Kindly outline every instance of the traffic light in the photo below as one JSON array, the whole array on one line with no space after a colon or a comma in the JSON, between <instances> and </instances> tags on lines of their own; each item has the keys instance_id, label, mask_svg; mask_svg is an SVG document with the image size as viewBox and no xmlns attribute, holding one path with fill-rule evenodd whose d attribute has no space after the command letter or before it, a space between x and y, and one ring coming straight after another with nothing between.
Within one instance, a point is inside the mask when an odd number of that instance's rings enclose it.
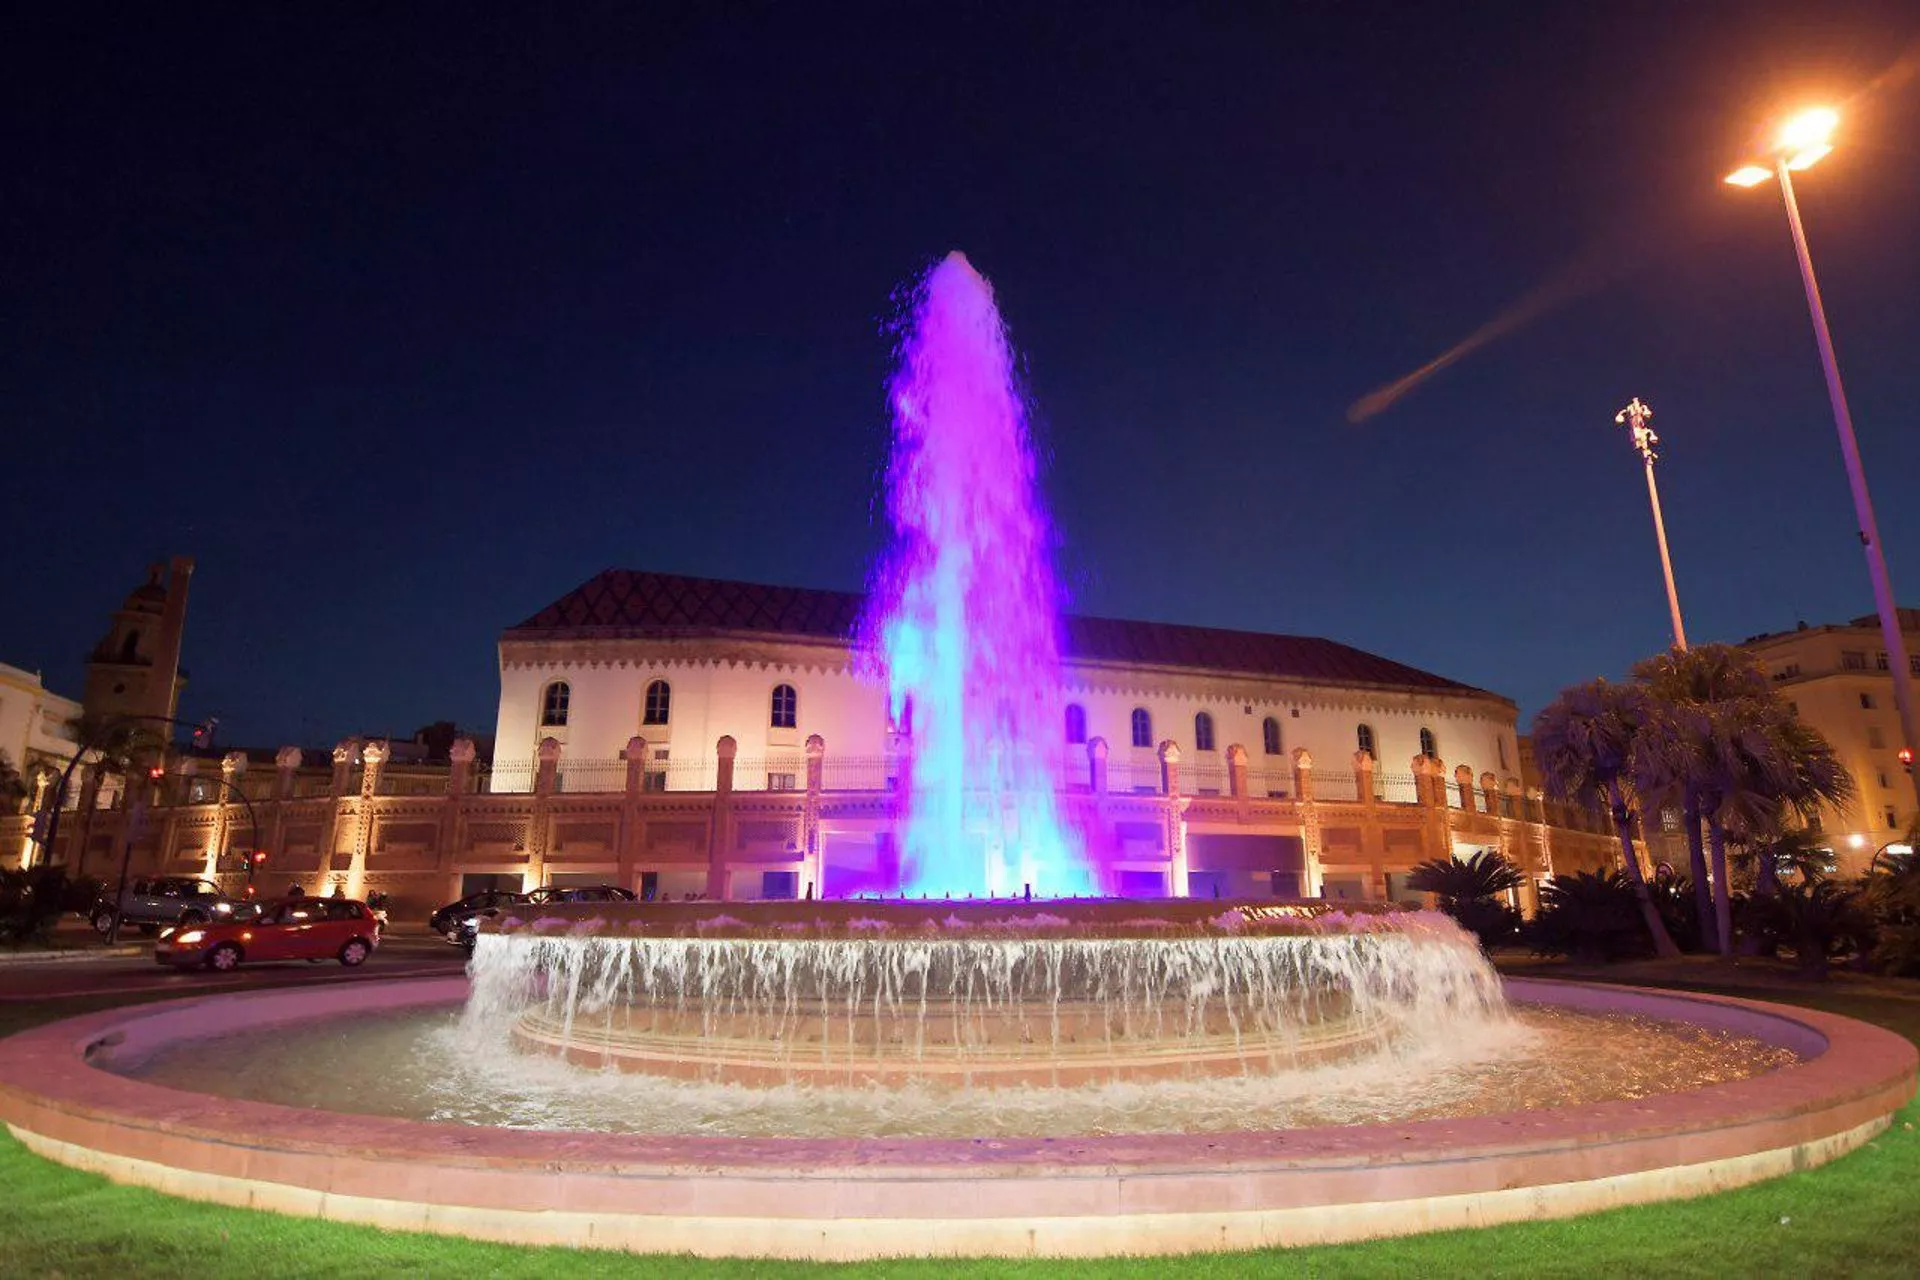
<instances>
[{"instance_id":1,"label":"traffic light","mask_svg":"<svg viewBox=\"0 0 1920 1280\"><path fill-rule=\"evenodd\" d=\"M1902 747L1898 753L1898 757L1905 771L1911 774L1913 766L1914 754L1913 749L1909 747Z\"/></svg>"},{"instance_id":2,"label":"traffic light","mask_svg":"<svg viewBox=\"0 0 1920 1280\"><path fill-rule=\"evenodd\" d=\"M159 782L163 780L165 775L164 767L160 765L155 765L148 768L147 773L148 778L154 782Z\"/></svg>"},{"instance_id":3,"label":"traffic light","mask_svg":"<svg viewBox=\"0 0 1920 1280\"><path fill-rule=\"evenodd\" d=\"M249 856L251 865L257 867L264 864L268 856L267 851L263 849L256 849L251 851Z\"/></svg>"}]
</instances>

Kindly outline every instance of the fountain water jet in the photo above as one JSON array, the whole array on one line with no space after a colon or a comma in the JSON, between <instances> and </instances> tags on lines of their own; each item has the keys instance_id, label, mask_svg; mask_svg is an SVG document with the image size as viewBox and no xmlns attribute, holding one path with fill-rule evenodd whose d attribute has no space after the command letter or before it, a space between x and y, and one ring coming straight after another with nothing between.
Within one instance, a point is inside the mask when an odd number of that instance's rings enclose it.
<instances>
[{"instance_id":1,"label":"fountain water jet","mask_svg":"<svg viewBox=\"0 0 1920 1280\"><path fill-rule=\"evenodd\" d=\"M931 268L915 290L889 390L894 431L885 480L890 542L875 571L860 639L874 673L885 685L903 753L899 885L907 893L1015 895L1026 885L1058 897L1095 891L1081 836L1064 822L1056 800L1061 779L1052 749L1060 727L1060 595L1051 561L1051 529L1037 490L1035 459L1023 404L1015 386L1013 354L990 285L956 251Z\"/></svg>"}]
</instances>

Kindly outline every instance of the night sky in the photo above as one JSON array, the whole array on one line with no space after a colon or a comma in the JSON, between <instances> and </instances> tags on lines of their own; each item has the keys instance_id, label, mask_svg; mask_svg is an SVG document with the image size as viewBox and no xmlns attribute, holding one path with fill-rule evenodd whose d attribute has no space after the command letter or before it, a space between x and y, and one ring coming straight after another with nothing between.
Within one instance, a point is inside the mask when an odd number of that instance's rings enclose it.
<instances>
[{"instance_id":1,"label":"night sky","mask_svg":"<svg viewBox=\"0 0 1920 1280\"><path fill-rule=\"evenodd\" d=\"M1897 587L1920 605L1920 361L1920 86L1911 77L1920 6L1904 3L1383 4L664 5L38 5L0 28L0 99L9 179L0 198L0 425L9 550L0 580L0 657L78 697L85 655L149 560L194 555L186 712L219 714L230 742L314 744L448 719L492 729L498 633L608 565L857 590L873 549L891 294L939 254L961 247L993 282L1027 368L1074 608L1084 612L1327 636L1511 696L1528 715L1567 682L1622 669L1667 642L1666 610L1639 464L1612 414L1638 394L1664 437L1660 477L1690 639L1725 639L1869 613L1873 605L1778 191L1718 184L1780 109L1825 99L1847 109L1838 150L1799 185ZM1359 426L1347 407L1504 315L1533 316Z\"/></svg>"}]
</instances>

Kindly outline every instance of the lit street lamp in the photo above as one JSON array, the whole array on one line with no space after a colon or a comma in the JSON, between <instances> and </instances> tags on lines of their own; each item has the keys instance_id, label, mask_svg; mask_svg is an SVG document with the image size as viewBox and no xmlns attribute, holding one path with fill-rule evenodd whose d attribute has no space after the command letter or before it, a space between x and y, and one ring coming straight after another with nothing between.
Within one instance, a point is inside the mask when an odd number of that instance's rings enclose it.
<instances>
[{"instance_id":1,"label":"lit street lamp","mask_svg":"<svg viewBox=\"0 0 1920 1280\"><path fill-rule=\"evenodd\" d=\"M1687 646L1654 471L1654 464L1658 456L1654 449L1660 437L1646 424L1653 415L1649 406L1636 397L1614 417L1616 424L1630 424L1633 443L1643 460L1659 551L1662 564L1676 650L1684 652Z\"/></svg>"},{"instance_id":2,"label":"lit street lamp","mask_svg":"<svg viewBox=\"0 0 1920 1280\"><path fill-rule=\"evenodd\" d=\"M1852 421L1842 385L1830 333L1795 196L1791 174L1809 168L1832 150L1831 136L1839 121L1836 113L1826 108L1803 112L1783 125L1769 156L1771 168L1749 163L1725 177L1725 183L1748 188L1776 177L1783 196L1854 501L1859 535L1866 557L1893 682L1894 697L1900 721L1904 749L1920 743L1914 715L1909 662ZM1920 773L1911 778L1920 803Z\"/></svg>"}]
</instances>

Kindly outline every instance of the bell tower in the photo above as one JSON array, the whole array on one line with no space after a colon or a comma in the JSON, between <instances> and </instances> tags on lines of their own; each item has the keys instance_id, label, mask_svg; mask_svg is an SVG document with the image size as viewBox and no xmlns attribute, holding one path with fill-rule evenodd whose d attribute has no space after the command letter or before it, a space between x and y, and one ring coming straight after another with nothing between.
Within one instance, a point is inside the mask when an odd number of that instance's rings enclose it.
<instances>
[{"instance_id":1,"label":"bell tower","mask_svg":"<svg viewBox=\"0 0 1920 1280\"><path fill-rule=\"evenodd\" d=\"M173 717L185 679L179 670L189 582L194 562L188 557L174 557L168 566L150 565L147 581L134 589L114 614L112 625L89 656L83 706L88 716L141 715Z\"/></svg>"}]
</instances>

